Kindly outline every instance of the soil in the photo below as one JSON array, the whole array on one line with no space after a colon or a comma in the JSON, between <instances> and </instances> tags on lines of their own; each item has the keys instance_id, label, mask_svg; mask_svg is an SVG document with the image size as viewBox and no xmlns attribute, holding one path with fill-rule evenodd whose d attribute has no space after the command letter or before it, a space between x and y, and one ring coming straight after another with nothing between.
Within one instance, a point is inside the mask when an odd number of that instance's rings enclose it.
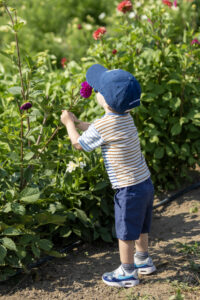
<instances>
[{"instance_id":1,"label":"soil","mask_svg":"<svg viewBox=\"0 0 200 300\"><path fill-rule=\"evenodd\" d=\"M83 244L69 253L66 257L52 260L37 268L31 270L29 274L15 276L9 280L0 284L0 300L25 300L29 299L52 300L56 299L63 300L77 300L81 299L88 300L133 300L146 299L167 300L171 299L180 300L200 300L200 246L198 248L199 252L190 254L185 251L181 252L180 244L187 245L194 248L195 242L200 242L200 189L199 188L185 194L172 202L168 204L153 210L152 230L149 239L149 252L157 268L156 272L147 276L140 276L140 284L132 288L116 288L105 285L101 279L102 273L111 271L118 267L120 263L117 242L110 244L101 242L97 242L93 244ZM198 174L197 182L200 179ZM184 249L189 249L186 245Z\"/></svg>"}]
</instances>

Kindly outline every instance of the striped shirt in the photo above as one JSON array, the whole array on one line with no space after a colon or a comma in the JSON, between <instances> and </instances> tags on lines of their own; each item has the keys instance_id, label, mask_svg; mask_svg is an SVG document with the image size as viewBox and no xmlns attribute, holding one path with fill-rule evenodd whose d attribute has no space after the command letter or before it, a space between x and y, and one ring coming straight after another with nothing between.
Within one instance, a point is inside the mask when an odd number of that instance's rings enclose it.
<instances>
[{"instance_id":1,"label":"striped shirt","mask_svg":"<svg viewBox=\"0 0 200 300\"><path fill-rule=\"evenodd\" d=\"M133 119L129 113L122 114L110 113L106 113L101 119L95 120L83 134L79 137L78 141L85 151L89 152L98 147L101 146L104 162L111 184L114 189L134 185L142 182L150 177L150 173L142 153L141 152L140 144L137 131Z\"/></svg>"}]
</instances>

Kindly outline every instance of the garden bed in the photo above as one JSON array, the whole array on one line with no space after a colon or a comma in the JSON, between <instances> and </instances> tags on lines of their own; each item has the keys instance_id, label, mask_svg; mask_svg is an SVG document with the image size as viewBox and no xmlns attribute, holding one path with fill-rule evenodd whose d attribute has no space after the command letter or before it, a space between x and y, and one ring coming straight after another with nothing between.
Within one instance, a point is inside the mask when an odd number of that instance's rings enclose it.
<instances>
[{"instance_id":1,"label":"garden bed","mask_svg":"<svg viewBox=\"0 0 200 300\"><path fill-rule=\"evenodd\" d=\"M154 299L165 300L174 299L195 300L200 299L200 231L199 227L200 217L200 197L199 188L188 193L167 205L160 207L154 211L152 227L152 232L150 238L150 253L157 268L156 273L146 277L142 276L140 285L129 289L119 289L106 286L101 279L101 275L105 272L115 269L119 264L119 257L117 243L110 244L101 242L96 243L92 245L85 244L74 250L65 258L53 260L38 268L32 269L29 274L17 276L12 278L8 281L0 284L1 295L0 300L14 300L37 299L39 298L43 300L52 299L87 299L96 300L107 299L112 300L121 299L125 300Z\"/></svg>"}]
</instances>

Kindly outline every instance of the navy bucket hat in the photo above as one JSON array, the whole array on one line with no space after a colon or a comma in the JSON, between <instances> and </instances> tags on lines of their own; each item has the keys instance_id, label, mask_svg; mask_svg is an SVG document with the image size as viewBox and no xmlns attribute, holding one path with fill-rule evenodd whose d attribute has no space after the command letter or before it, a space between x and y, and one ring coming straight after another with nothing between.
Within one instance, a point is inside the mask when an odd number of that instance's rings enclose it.
<instances>
[{"instance_id":1,"label":"navy bucket hat","mask_svg":"<svg viewBox=\"0 0 200 300\"><path fill-rule=\"evenodd\" d=\"M86 79L90 86L103 95L107 103L111 108L117 112L122 113L128 110L140 105L141 88L139 83L134 76L130 73L126 71L119 69L108 70L108 69L99 64L94 64L87 70L86 75Z\"/></svg>"}]
</instances>

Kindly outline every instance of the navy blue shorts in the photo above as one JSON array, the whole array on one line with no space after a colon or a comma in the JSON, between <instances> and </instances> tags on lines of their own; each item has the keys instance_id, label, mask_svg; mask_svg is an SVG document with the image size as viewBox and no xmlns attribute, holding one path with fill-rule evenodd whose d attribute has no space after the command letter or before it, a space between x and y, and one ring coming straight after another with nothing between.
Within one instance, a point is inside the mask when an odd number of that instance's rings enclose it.
<instances>
[{"instance_id":1,"label":"navy blue shorts","mask_svg":"<svg viewBox=\"0 0 200 300\"><path fill-rule=\"evenodd\" d=\"M152 182L150 178L149 178L143 182L136 185L129 186L117 189L114 197L115 207L115 229L117 238L123 240L138 240L141 233L149 233L151 224L152 214L153 201L154 197L154 188Z\"/></svg>"}]
</instances>

